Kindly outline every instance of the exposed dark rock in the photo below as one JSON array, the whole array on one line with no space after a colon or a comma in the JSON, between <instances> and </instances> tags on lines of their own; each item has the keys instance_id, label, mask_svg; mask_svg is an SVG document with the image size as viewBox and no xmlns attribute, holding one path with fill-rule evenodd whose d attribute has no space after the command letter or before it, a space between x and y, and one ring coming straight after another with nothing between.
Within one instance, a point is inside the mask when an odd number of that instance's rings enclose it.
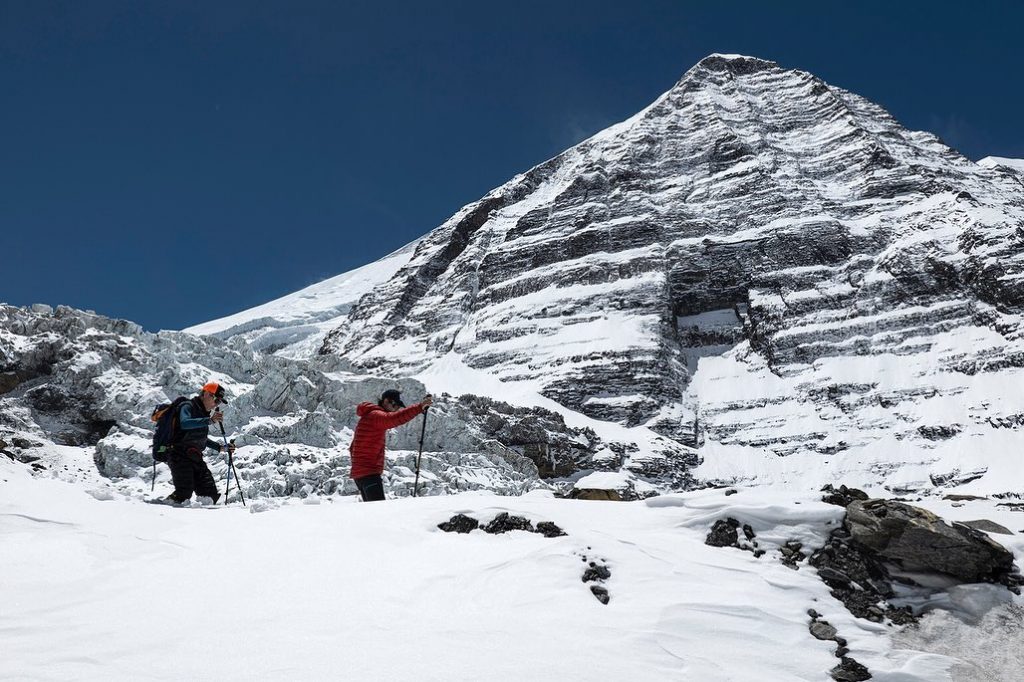
<instances>
[{"instance_id":1,"label":"exposed dark rock","mask_svg":"<svg viewBox=\"0 0 1024 682\"><path fill-rule=\"evenodd\" d=\"M844 507L848 506L851 502L859 500L866 500L869 498L866 493L858 489L852 488L842 485L836 490L831 484L827 484L820 490L827 494L822 497L822 501L831 504Z\"/></svg>"},{"instance_id":2,"label":"exposed dark rock","mask_svg":"<svg viewBox=\"0 0 1024 682\"><path fill-rule=\"evenodd\" d=\"M822 640L834 640L837 634L837 629L825 621L815 621L810 624L809 629L810 633L817 639Z\"/></svg>"},{"instance_id":3,"label":"exposed dark rock","mask_svg":"<svg viewBox=\"0 0 1024 682\"><path fill-rule=\"evenodd\" d=\"M589 566L584 572L582 576L582 581L586 582L598 580L606 580L611 577L610 571L606 565L598 564L592 561Z\"/></svg>"},{"instance_id":4,"label":"exposed dark rock","mask_svg":"<svg viewBox=\"0 0 1024 682\"><path fill-rule=\"evenodd\" d=\"M871 675L867 668L854 659L847 656L842 656L840 664L833 668L830 672L831 677L838 682L861 682L871 679Z\"/></svg>"},{"instance_id":5,"label":"exposed dark rock","mask_svg":"<svg viewBox=\"0 0 1024 682\"><path fill-rule=\"evenodd\" d=\"M989 520L984 519L958 522L955 522L976 530L998 534L1009 535L1013 535L1012 531L999 524Z\"/></svg>"},{"instance_id":6,"label":"exposed dark rock","mask_svg":"<svg viewBox=\"0 0 1024 682\"><path fill-rule=\"evenodd\" d=\"M752 552L757 559L764 556L766 551L759 548L752 527L747 524L742 525L743 535L741 540L738 530L741 526L736 519L730 518L716 521L706 538L705 543L709 545L723 547L730 546Z\"/></svg>"},{"instance_id":7,"label":"exposed dark rock","mask_svg":"<svg viewBox=\"0 0 1024 682\"><path fill-rule=\"evenodd\" d=\"M705 544L718 547L738 546L738 533L739 523L736 519L730 518L715 521L705 540Z\"/></svg>"},{"instance_id":8,"label":"exposed dark rock","mask_svg":"<svg viewBox=\"0 0 1024 682\"><path fill-rule=\"evenodd\" d=\"M536 532L541 534L549 538L567 536L567 534L562 529L552 522L547 521L543 522L539 522L536 527Z\"/></svg>"},{"instance_id":9,"label":"exposed dark rock","mask_svg":"<svg viewBox=\"0 0 1024 682\"><path fill-rule=\"evenodd\" d=\"M949 425L941 425L921 426L917 429L919 434L923 437L929 440L945 440L953 437L960 433L963 429L962 425L955 424Z\"/></svg>"},{"instance_id":10,"label":"exposed dark rock","mask_svg":"<svg viewBox=\"0 0 1024 682\"><path fill-rule=\"evenodd\" d=\"M967 582L1000 582L1001 578L1013 572L1013 554L980 532L962 525L950 526L931 512L898 502L886 500L853 501L847 508L846 525L854 541L872 550L885 559L901 561L908 568L925 568L955 576Z\"/></svg>"},{"instance_id":11,"label":"exposed dark rock","mask_svg":"<svg viewBox=\"0 0 1024 682\"><path fill-rule=\"evenodd\" d=\"M618 491L607 489L582 489L574 488L570 494L573 499L589 500L596 501L622 501L622 496Z\"/></svg>"},{"instance_id":12,"label":"exposed dark rock","mask_svg":"<svg viewBox=\"0 0 1024 682\"><path fill-rule=\"evenodd\" d=\"M848 588L851 586L852 580L844 572L828 567L823 567L818 570L819 577L830 586Z\"/></svg>"},{"instance_id":13,"label":"exposed dark rock","mask_svg":"<svg viewBox=\"0 0 1024 682\"><path fill-rule=\"evenodd\" d=\"M895 595L891 586L892 581L888 569L873 552L854 543L839 528L831 534L826 545L812 554L807 563L818 569L819 576L831 589L832 596L842 602L852 614L878 623L888 616L894 623L915 622L908 609L898 609L887 604L885 600ZM883 604L886 608L880 609L878 604Z\"/></svg>"},{"instance_id":14,"label":"exposed dark rock","mask_svg":"<svg viewBox=\"0 0 1024 682\"><path fill-rule=\"evenodd\" d=\"M0 394L9 392L18 386L21 382L21 381L17 373L13 371L7 371L5 372L0 372Z\"/></svg>"},{"instance_id":15,"label":"exposed dark rock","mask_svg":"<svg viewBox=\"0 0 1024 682\"><path fill-rule=\"evenodd\" d=\"M802 543L798 541L792 540L780 547L781 560L783 564L795 569L798 569L798 564L806 559L806 555L801 551L803 547Z\"/></svg>"},{"instance_id":16,"label":"exposed dark rock","mask_svg":"<svg viewBox=\"0 0 1024 682\"><path fill-rule=\"evenodd\" d=\"M25 453L8 453L9 457L15 460L25 464L30 464L39 461L42 457L27 454Z\"/></svg>"},{"instance_id":17,"label":"exposed dark rock","mask_svg":"<svg viewBox=\"0 0 1024 682\"><path fill-rule=\"evenodd\" d=\"M438 528L445 532L468 533L479 528L479 520L460 513L453 516L449 521L438 524Z\"/></svg>"},{"instance_id":18,"label":"exposed dark rock","mask_svg":"<svg viewBox=\"0 0 1024 682\"><path fill-rule=\"evenodd\" d=\"M611 599L607 589L600 585L591 585L590 590L601 603L607 605Z\"/></svg>"},{"instance_id":19,"label":"exposed dark rock","mask_svg":"<svg viewBox=\"0 0 1024 682\"><path fill-rule=\"evenodd\" d=\"M499 534L511 531L519 530L523 531L534 532L533 523L523 517L509 515L507 512L502 512L483 528L485 532L493 534Z\"/></svg>"}]
</instances>

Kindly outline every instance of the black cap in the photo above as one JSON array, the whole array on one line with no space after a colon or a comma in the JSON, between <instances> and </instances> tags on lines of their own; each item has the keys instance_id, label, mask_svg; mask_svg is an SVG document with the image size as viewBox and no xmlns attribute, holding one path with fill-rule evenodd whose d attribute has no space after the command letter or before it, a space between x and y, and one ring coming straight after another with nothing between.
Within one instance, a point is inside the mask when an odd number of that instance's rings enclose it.
<instances>
[{"instance_id":1,"label":"black cap","mask_svg":"<svg viewBox=\"0 0 1024 682\"><path fill-rule=\"evenodd\" d=\"M401 398L399 389L390 389L383 392L380 399L381 404L385 399L390 400L400 408L404 408L405 405Z\"/></svg>"},{"instance_id":2,"label":"black cap","mask_svg":"<svg viewBox=\"0 0 1024 682\"><path fill-rule=\"evenodd\" d=\"M214 396L218 403L222 403L227 404L224 388L218 382L210 382L203 386L202 390Z\"/></svg>"}]
</instances>

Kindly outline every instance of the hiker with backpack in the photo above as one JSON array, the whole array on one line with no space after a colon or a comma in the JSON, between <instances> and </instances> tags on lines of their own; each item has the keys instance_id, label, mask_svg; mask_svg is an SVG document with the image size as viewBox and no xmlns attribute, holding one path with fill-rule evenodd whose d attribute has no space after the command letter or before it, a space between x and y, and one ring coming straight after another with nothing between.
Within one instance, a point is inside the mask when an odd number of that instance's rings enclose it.
<instances>
[{"instance_id":1,"label":"hiker with backpack","mask_svg":"<svg viewBox=\"0 0 1024 682\"><path fill-rule=\"evenodd\" d=\"M191 498L194 492L199 497L210 497L215 505L220 496L214 478L202 457L206 447L220 452L224 449L221 444L209 438L209 427L216 423L222 423L223 415L215 407L222 403L226 404L223 387L213 381L203 386L198 395L192 398L179 397L169 406L159 406L164 409L158 416L154 412L154 419L158 424L154 444L154 459L160 462L159 455L165 456L170 469L175 491L165 499L179 504ZM231 455L236 448L231 442L227 447Z\"/></svg>"},{"instance_id":2,"label":"hiker with backpack","mask_svg":"<svg viewBox=\"0 0 1024 682\"><path fill-rule=\"evenodd\" d=\"M383 392L378 403L364 402L357 406L356 411L359 418L350 447L351 461L351 469L350 476L355 482L363 501L381 501L385 499L382 477L385 459L385 445L386 431L406 423L427 410L432 403L432 398L429 394L419 403L406 408L397 389L390 389Z\"/></svg>"}]
</instances>

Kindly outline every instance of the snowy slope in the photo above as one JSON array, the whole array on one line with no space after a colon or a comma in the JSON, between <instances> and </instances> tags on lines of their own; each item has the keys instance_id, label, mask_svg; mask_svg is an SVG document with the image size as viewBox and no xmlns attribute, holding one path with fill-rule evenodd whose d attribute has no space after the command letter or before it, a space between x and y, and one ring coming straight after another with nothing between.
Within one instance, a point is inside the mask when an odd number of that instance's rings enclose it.
<instances>
[{"instance_id":1,"label":"snowy slope","mask_svg":"<svg viewBox=\"0 0 1024 682\"><path fill-rule=\"evenodd\" d=\"M991 168L1003 167L1020 173L1024 173L1024 159L1020 159L992 156L988 156L978 161L978 164L984 167Z\"/></svg>"},{"instance_id":2,"label":"snowy slope","mask_svg":"<svg viewBox=\"0 0 1024 682\"><path fill-rule=\"evenodd\" d=\"M466 207L421 240L412 258L392 279L369 292L326 339L323 349L367 370L436 377L454 362L500 379L505 394L538 394L571 412L629 427L645 427L682 445L699 447L714 481L765 480L792 482L795 463L815 481L830 472L851 472L858 481L909 490L972 484L972 490L1006 493L1018 489L1019 477L1004 478L1007 457L1024 447L1024 402L1013 390L1024 367L1024 184L1003 165L975 164L928 133L907 130L879 106L805 72L738 55L711 55L689 70L674 87L645 110L517 177Z\"/></svg>"},{"instance_id":3,"label":"snowy slope","mask_svg":"<svg viewBox=\"0 0 1024 682\"><path fill-rule=\"evenodd\" d=\"M0 601L5 627L0 679L204 680L321 679L476 681L589 679L595 676L642 680L761 681L823 680L837 663L834 642L816 640L807 632L812 608L837 629L855 658L881 682L944 682L957 659L927 652L941 646L987 675L960 679L1006 680L1023 662L1007 620L996 634L945 620L931 630L932 642L905 633L895 645L895 628L856 619L835 600L810 566L794 570L779 563L778 547L791 539L819 547L842 513L842 508L764 490L702 491L631 503L578 502L534 494L514 499L472 494L367 505L345 499L308 498L307 503L180 509L141 504L101 487L86 495L81 488L53 480L33 479L0 461ZM517 531L499 535L442 533L435 525L462 511L485 522L504 511L560 526L569 535L553 538ZM751 525L767 556L704 544L710 523L729 515ZM591 561L609 568L607 606L596 600L581 576ZM1018 534L1011 543L1020 561L1024 547Z\"/></svg>"},{"instance_id":4,"label":"snowy slope","mask_svg":"<svg viewBox=\"0 0 1024 682\"><path fill-rule=\"evenodd\" d=\"M189 333L216 336L220 338L241 337L250 343L254 349L264 352L277 352L287 356L307 357L318 349L328 331L338 326L359 298L377 286L389 280L411 257L417 242L413 242L375 262L336 276L275 300L229 316L190 327L184 330Z\"/></svg>"}]
</instances>

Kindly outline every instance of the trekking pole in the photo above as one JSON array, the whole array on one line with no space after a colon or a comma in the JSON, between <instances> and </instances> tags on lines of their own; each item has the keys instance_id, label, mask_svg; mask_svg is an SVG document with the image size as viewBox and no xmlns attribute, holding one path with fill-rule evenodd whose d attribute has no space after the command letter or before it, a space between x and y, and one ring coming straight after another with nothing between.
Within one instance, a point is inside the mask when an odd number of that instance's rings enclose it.
<instances>
[{"instance_id":1,"label":"trekking pole","mask_svg":"<svg viewBox=\"0 0 1024 682\"><path fill-rule=\"evenodd\" d=\"M419 444L419 450L416 461L416 473L414 487L413 497L418 497L418 482L420 469L420 465L422 454L425 435L425 431L429 406L423 409L423 419Z\"/></svg>"},{"instance_id":2,"label":"trekking pole","mask_svg":"<svg viewBox=\"0 0 1024 682\"><path fill-rule=\"evenodd\" d=\"M236 486L238 490L240 498L244 508L246 505L243 493L241 489L240 482L240 478L235 467L233 460L233 455L229 454L229 464L230 468L234 473L236 481ZM232 439L232 443L234 442Z\"/></svg>"},{"instance_id":3,"label":"trekking pole","mask_svg":"<svg viewBox=\"0 0 1024 682\"><path fill-rule=\"evenodd\" d=\"M232 471L235 475L236 483L243 506L246 506L240 483L240 479L234 466L233 459L233 454L229 447L222 421L218 422L224 443L224 449L228 454L228 466L226 474L227 480L224 498L224 505L227 505L230 482ZM234 439L232 439L231 444L234 444Z\"/></svg>"}]
</instances>

